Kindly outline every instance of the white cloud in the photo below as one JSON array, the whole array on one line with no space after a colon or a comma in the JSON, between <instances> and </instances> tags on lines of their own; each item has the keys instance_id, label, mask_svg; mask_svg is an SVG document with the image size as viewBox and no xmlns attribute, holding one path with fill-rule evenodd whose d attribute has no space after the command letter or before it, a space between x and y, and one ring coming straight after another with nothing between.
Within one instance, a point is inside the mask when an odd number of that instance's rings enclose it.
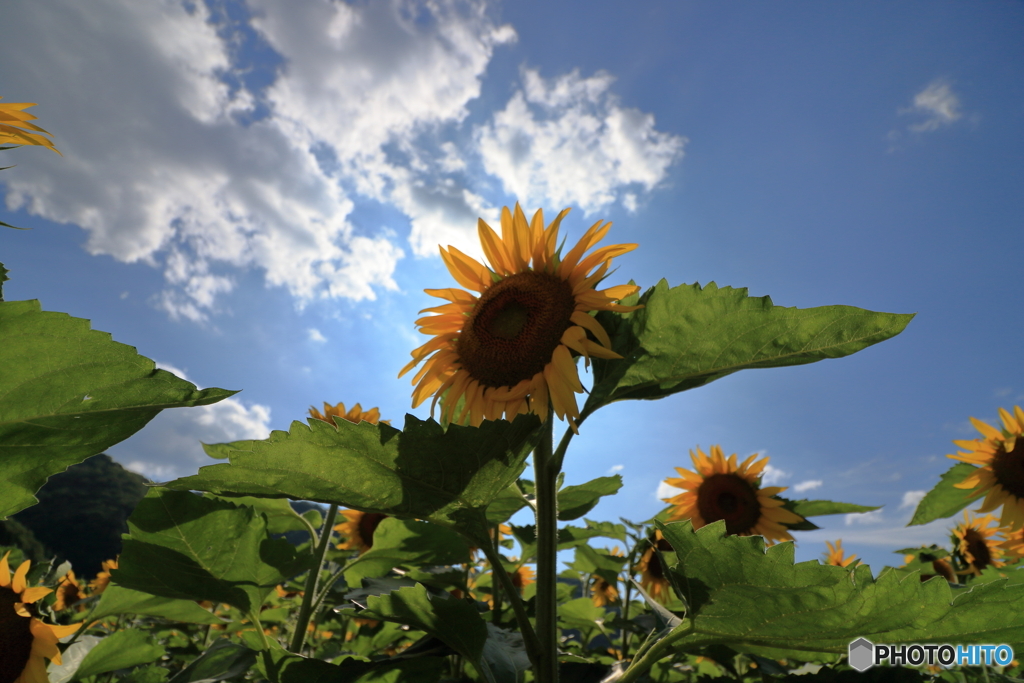
<instances>
[{"instance_id":1,"label":"white cloud","mask_svg":"<svg viewBox=\"0 0 1024 683\"><path fill-rule=\"evenodd\" d=\"M271 412L269 407L259 404L247 405L237 397L230 397L214 404L200 407L167 409L158 414L145 428L126 440L108 449L109 454L128 468L155 480L162 481L195 473L200 466L214 464L202 449L202 443L210 444L250 439L264 439L269 436ZM182 370L165 363L157 363L158 367L185 379L189 379Z\"/></svg>"},{"instance_id":2,"label":"white cloud","mask_svg":"<svg viewBox=\"0 0 1024 683\"><path fill-rule=\"evenodd\" d=\"M845 526L878 524L883 522L882 509L875 510L863 513L855 513L844 515Z\"/></svg>"},{"instance_id":3,"label":"white cloud","mask_svg":"<svg viewBox=\"0 0 1024 683\"><path fill-rule=\"evenodd\" d=\"M530 208L547 204L559 208L571 205L581 206L588 215L600 211L619 199L628 210L635 210L638 188L649 192L665 178L669 166L682 157L685 138L655 130L654 116L636 109L622 107L610 88L614 78L603 71L584 79L577 70L550 80L543 79L536 70L523 69L523 88L515 92L503 111L495 113L493 120L477 129L476 135L485 170L500 179L506 192Z\"/></svg>"},{"instance_id":4,"label":"white cloud","mask_svg":"<svg viewBox=\"0 0 1024 683\"><path fill-rule=\"evenodd\" d=\"M899 508L899 510L908 509L916 509L917 505L923 498L926 495L927 491L921 490L915 490L911 491L906 491L903 495Z\"/></svg>"},{"instance_id":5,"label":"white cloud","mask_svg":"<svg viewBox=\"0 0 1024 683\"><path fill-rule=\"evenodd\" d=\"M307 329L309 340L318 343L325 343L327 340L325 336L316 328L311 328Z\"/></svg>"},{"instance_id":6,"label":"white cloud","mask_svg":"<svg viewBox=\"0 0 1024 683\"><path fill-rule=\"evenodd\" d=\"M683 490L673 487L662 481L654 493L655 497L660 500L671 498L684 492Z\"/></svg>"},{"instance_id":7,"label":"white cloud","mask_svg":"<svg viewBox=\"0 0 1024 683\"><path fill-rule=\"evenodd\" d=\"M773 486L777 485L789 477L791 474L769 464L764 467L761 483L764 486ZM765 452L759 452L759 455L763 455Z\"/></svg>"},{"instance_id":8,"label":"white cloud","mask_svg":"<svg viewBox=\"0 0 1024 683\"><path fill-rule=\"evenodd\" d=\"M620 464L611 466L606 474L611 475L621 471L624 469L624 465Z\"/></svg>"},{"instance_id":9,"label":"white cloud","mask_svg":"<svg viewBox=\"0 0 1024 683\"><path fill-rule=\"evenodd\" d=\"M806 480L793 485L792 490L797 493L801 493L816 489L823 485L823 480Z\"/></svg>"},{"instance_id":10,"label":"white cloud","mask_svg":"<svg viewBox=\"0 0 1024 683\"><path fill-rule=\"evenodd\" d=\"M933 131L948 125L961 118L959 98L952 91L948 83L941 80L936 80L914 96L913 107L902 109L900 113L923 115L925 119L908 127L912 132L924 132Z\"/></svg>"}]
</instances>

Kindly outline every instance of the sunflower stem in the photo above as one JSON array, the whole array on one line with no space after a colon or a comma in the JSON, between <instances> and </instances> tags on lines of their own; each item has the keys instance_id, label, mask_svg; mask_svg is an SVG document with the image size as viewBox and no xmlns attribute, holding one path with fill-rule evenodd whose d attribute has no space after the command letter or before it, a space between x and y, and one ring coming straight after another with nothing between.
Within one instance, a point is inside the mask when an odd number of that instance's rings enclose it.
<instances>
[{"instance_id":1,"label":"sunflower stem","mask_svg":"<svg viewBox=\"0 0 1024 683\"><path fill-rule=\"evenodd\" d=\"M647 642L641 647L641 651L637 653L638 658L634 660L624 674L616 683L631 683L649 670L654 663L671 654L675 642L692 634L695 630L693 623L687 619L675 630L660 640L652 644L645 650Z\"/></svg>"},{"instance_id":2,"label":"sunflower stem","mask_svg":"<svg viewBox=\"0 0 1024 683\"><path fill-rule=\"evenodd\" d=\"M490 563L494 574L498 579L507 594L523 636L525 649L532 665L535 670L539 670L541 649L537 634L530 622L524 605L513 583L511 578L505 570L499 554L494 548L481 547Z\"/></svg>"},{"instance_id":3,"label":"sunflower stem","mask_svg":"<svg viewBox=\"0 0 1024 683\"><path fill-rule=\"evenodd\" d=\"M537 532L537 565L536 628L540 646L539 663L535 671L536 683L558 683L558 644L556 583L557 567L557 495L556 482L564 449L568 444L568 437L562 439L558 454L552 454L553 436L553 416L549 416L542 430L541 439L533 454L535 474L535 489Z\"/></svg>"},{"instance_id":4,"label":"sunflower stem","mask_svg":"<svg viewBox=\"0 0 1024 683\"><path fill-rule=\"evenodd\" d=\"M329 545L334 523L338 510L338 504L332 504L327 512L314 555L315 564L310 568L306 581L303 598L289 650L296 654L300 654L304 644L307 629L313 610L313 605L326 551Z\"/></svg>"}]
</instances>

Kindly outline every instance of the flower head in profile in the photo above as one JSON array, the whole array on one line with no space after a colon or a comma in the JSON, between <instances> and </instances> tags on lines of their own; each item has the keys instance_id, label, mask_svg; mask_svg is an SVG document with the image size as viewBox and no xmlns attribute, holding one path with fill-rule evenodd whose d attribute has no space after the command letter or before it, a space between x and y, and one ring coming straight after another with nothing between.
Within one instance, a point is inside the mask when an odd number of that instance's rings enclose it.
<instances>
[{"instance_id":1,"label":"flower head in profile","mask_svg":"<svg viewBox=\"0 0 1024 683\"><path fill-rule=\"evenodd\" d=\"M521 594L525 587L535 582L536 575L534 569L525 564L518 567L510 576L513 585Z\"/></svg>"},{"instance_id":2,"label":"flower head in profile","mask_svg":"<svg viewBox=\"0 0 1024 683\"><path fill-rule=\"evenodd\" d=\"M44 136L51 135L47 131L31 122L37 118L23 110L36 105L32 103L0 103L0 145L35 145L47 147L60 154L50 139Z\"/></svg>"},{"instance_id":3,"label":"flower head in profile","mask_svg":"<svg viewBox=\"0 0 1024 683\"><path fill-rule=\"evenodd\" d=\"M333 527L334 531L338 532L345 540L338 544L337 548L341 550L357 550L361 555L373 547L373 535L379 525L388 515L381 513L364 512L356 510L341 510L340 514L347 520Z\"/></svg>"},{"instance_id":4,"label":"flower head in profile","mask_svg":"<svg viewBox=\"0 0 1024 683\"><path fill-rule=\"evenodd\" d=\"M55 590L56 599L53 606L54 610L58 611L69 608L84 597L81 587L72 569L60 580Z\"/></svg>"},{"instance_id":5,"label":"flower head in profile","mask_svg":"<svg viewBox=\"0 0 1024 683\"><path fill-rule=\"evenodd\" d=\"M999 524L993 515L978 517L964 510L964 523L958 524L953 531L953 540L956 545L954 553L966 569L962 573L968 573L978 576L987 566L1000 567L1004 565L1004 549L1001 544L1004 539L999 534Z\"/></svg>"},{"instance_id":6,"label":"flower head in profile","mask_svg":"<svg viewBox=\"0 0 1024 683\"><path fill-rule=\"evenodd\" d=\"M637 571L641 574L641 586L656 602L665 603L671 598L671 584L657 552L673 552L671 544L664 538L662 532L656 529L653 536L648 539L648 546L642 554L636 566Z\"/></svg>"},{"instance_id":7,"label":"flower head in profile","mask_svg":"<svg viewBox=\"0 0 1024 683\"><path fill-rule=\"evenodd\" d=\"M635 285L621 285L601 290L595 289L608 273L613 258L637 248L635 244L610 245L585 254L606 235L612 223L596 222L564 256L558 244L560 223L569 210L565 209L547 226L539 209L528 222L518 203L513 211L501 210L501 237L483 220L478 221L478 232L489 268L453 247L439 251L454 279L466 289L426 289L426 293L449 302L423 311L433 314L416 320L421 332L433 338L412 352L413 359L398 376L423 363L414 378L413 407L418 406L431 396L441 401L443 419L478 426L484 419L515 418L516 414L532 412L545 421L550 411L575 427L579 414L575 394L583 392L573 355L582 356L588 365L591 358L617 359L609 335L591 313L597 311L629 311L638 308L615 303L639 290Z\"/></svg>"},{"instance_id":8,"label":"flower head in profile","mask_svg":"<svg viewBox=\"0 0 1024 683\"><path fill-rule=\"evenodd\" d=\"M40 620L34 603L50 593L51 589L43 587L29 587L26 578L31 565L29 560L22 562L12 576L8 562L9 551L0 560L0 680L4 683L45 683L49 680L46 671L46 658L61 665L61 655L57 645L59 639L76 631L82 624L63 626L46 624Z\"/></svg>"},{"instance_id":9,"label":"flower head in profile","mask_svg":"<svg viewBox=\"0 0 1024 683\"><path fill-rule=\"evenodd\" d=\"M333 417L338 417L355 424L365 421L374 424L383 423L390 424L390 420L380 420L380 410L376 407L364 412L360 404L356 403L350 410L346 410L345 404L341 402L333 406L324 401L324 409L323 413L311 406L309 410L310 416L334 426Z\"/></svg>"},{"instance_id":10,"label":"flower head in profile","mask_svg":"<svg viewBox=\"0 0 1024 683\"><path fill-rule=\"evenodd\" d=\"M826 559L826 564L845 568L856 561L857 556L855 554L847 557L843 548L841 538L833 545L831 542L825 541L829 551L825 553Z\"/></svg>"},{"instance_id":11,"label":"flower head in profile","mask_svg":"<svg viewBox=\"0 0 1024 683\"><path fill-rule=\"evenodd\" d=\"M785 525L803 522L803 518L784 508L784 501L775 497L787 487L760 487L760 478L770 458L765 457L755 462L756 453L737 466L737 454L725 458L719 445L712 445L710 458L698 446L696 454L689 452L696 471L676 467L680 477L665 479L666 484L684 490L681 494L664 500L673 506L669 520L691 520L694 530L713 522L725 519L727 533L742 536L762 534L768 542L793 539Z\"/></svg>"},{"instance_id":12,"label":"flower head in profile","mask_svg":"<svg viewBox=\"0 0 1024 683\"><path fill-rule=\"evenodd\" d=\"M102 563L102 569L89 584L91 595L97 595L102 594L108 586L111 579L111 571L118 568L118 562L115 558L114 560L104 560Z\"/></svg>"},{"instance_id":13,"label":"flower head in profile","mask_svg":"<svg viewBox=\"0 0 1024 683\"><path fill-rule=\"evenodd\" d=\"M971 440L956 440L955 444L966 450L946 456L978 467L973 473L955 486L962 489L970 489L972 493L988 492L978 512L990 512L1002 505L1001 526L1017 529L1024 527L1024 437L1024 411L1017 405L1012 414L1002 408L998 409L1004 428L1000 430L972 417L971 421L984 438Z\"/></svg>"}]
</instances>

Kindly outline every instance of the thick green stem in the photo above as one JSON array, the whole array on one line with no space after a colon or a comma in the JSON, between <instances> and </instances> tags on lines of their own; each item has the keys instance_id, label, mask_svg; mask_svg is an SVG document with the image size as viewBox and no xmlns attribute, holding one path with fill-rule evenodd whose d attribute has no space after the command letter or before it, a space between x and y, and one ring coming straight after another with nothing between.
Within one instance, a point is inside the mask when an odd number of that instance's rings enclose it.
<instances>
[{"instance_id":1,"label":"thick green stem","mask_svg":"<svg viewBox=\"0 0 1024 683\"><path fill-rule=\"evenodd\" d=\"M694 629L691 621L688 628L679 628L646 649L642 647L638 654L638 658L633 661L623 676L617 683L631 683L649 670L656 662L670 654L676 641L680 640L693 633ZM689 620L683 620L685 624Z\"/></svg>"},{"instance_id":2,"label":"thick green stem","mask_svg":"<svg viewBox=\"0 0 1024 683\"><path fill-rule=\"evenodd\" d=\"M494 548L482 548L492 567L493 574L497 577L509 599L524 639L524 646L531 663L535 670L539 668L540 658L540 646L537 634L531 624L525 609L511 578L505 570L501 562L501 558Z\"/></svg>"},{"instance_id":3,"label":"thick green stem","mask_svg":"<svg viewBox=\"0 0 1024 683\"><path fill-rule=\"evenodd\" d=\"M540 647L539 665L534 671L536 683L558 683L558 642L556 585L557 567L557 495L556 482L561 458L553 458L552 447L553 417L549 416L547 423L543 426L541 440L533 454L535 476L537 559L536 626Z\"/></svg>"},{"instance_id":4,"label":"thick green stem","mask_svg":"<svg viewBox=\"0 0 1024 683\"><path fill-rule=\"evenodd\" d=\"M300 655L305 641L307 627L311 617L318 584L327 548L330 543L334 523L338 510L338 505L331 505L325 518L318 543L314 553L314 564L309 571L305 586L303 599L297 619L290 647L290 651Z\"/></svg>"}]
</instances>

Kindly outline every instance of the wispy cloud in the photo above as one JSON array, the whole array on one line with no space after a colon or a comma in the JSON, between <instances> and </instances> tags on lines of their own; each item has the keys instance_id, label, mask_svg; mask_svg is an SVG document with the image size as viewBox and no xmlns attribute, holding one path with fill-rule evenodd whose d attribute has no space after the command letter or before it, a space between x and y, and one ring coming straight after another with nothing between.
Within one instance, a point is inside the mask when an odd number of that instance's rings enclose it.
<instances>
[{"instance_id":1,"label":"wispy cloud","mask_svg":"<svg viewBox=\"0 0 1024 683\"><path fill-rule=\"evenodd\" d=\"M683 490L673 487L662 481L659 484L653 495L659 500L671 498L684 492Z\"/></svg>"},{"instance_id":2,"label":"wispy cloud","mask_svg":"<svg viewBox=\"0 0 1024 683\"><path fill-rule=\"evenodd\" d=\"M823 480L807 480L798 483L792 486L792 490L797 493L801 493L819 488L823 485Z\"/></svg>"},{"instance_id":3,"label":"wispy cloud","mask_svg":"<svg viewBox=\"0 0 1024 683\"><path fill-rule=\"evenodd\" d=\"M307 331L309 340L318 343L325 343L327 339L318 329L314 328L309 328Z\"/></svg>"},{"instance_id":4,"label":"wispy cloud","mask_svg":"<svg viewBox=\"0 0 1024 683\"><path fill-rule=\"evenodd\" d=\"M855 513L845 515L844 520L846 526L861 525L868 525L879 524L883 522L883 509L876 510L863 513Z\"/></svg>"},{"instance_id":5,"label":"wispy cloud","mask_svg":"<svg viewBox=\"0 0 1024 683\"><path fill-rule=\"evenodd\" d=\"M915 135L932 132L951 125L963 117L960 99L948 82L943 79L937 79L914 95L910 106L900 107L897 111L898 115L911 117L915 121L905 126L905 131ZM891 143L890 151L896 149L899 142L906 134L904 130L892 129L888 136Z\"/></svg>"}]
</instances>

